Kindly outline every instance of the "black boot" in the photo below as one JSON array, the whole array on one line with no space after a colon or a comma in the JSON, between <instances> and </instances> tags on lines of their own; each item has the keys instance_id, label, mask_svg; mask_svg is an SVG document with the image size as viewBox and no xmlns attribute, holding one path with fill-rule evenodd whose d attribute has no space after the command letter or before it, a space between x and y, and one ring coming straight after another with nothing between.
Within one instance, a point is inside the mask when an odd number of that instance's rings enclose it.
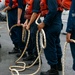
<instances>
[{"instance_id":1,"label":"black boot","mask_svg":"<svg viewBox=\"0 0 75 75\"><path fill-rule=\"evenodd\" d=\"M23 61L32 61L36 59L37 58L33 55L30 55L28 56L24 58L23 57Z\"/></svg>"},{"instance_id":2,"label":"black boot","mask_svg":"<svg viewBox=\"0 0 75 75\"><path fill-rule=\"evenodd\" d=\"M11 52L7 52L10 54L20 53L20 50L17 48L15 46Z\"/></svg>"},{"instance_id":3,"label":"black boot","mask_svg":"<svg viewBox=\"0 0 75 75\"><path fill-rule=\"evenodd\" d=\"M27 65L28 66L34 63L35 59L34 61L29 62ZM34 65L39 65L39 61L38 59ZM41 59L41 63L42 65L42 61Z\"/></svg>"},{"instance_id":4,"label":"black boot","mask_svg":"<svg viewBox=\"0 0 75 75\"><path fill-rule=\"evenodd\" d=\"M0 47L1 49L1 45L0 43Z\"/></svg>"},{"instance_id":5,"label":"black boot","mask_svg":"<svg viewBox=\"0 0 75 75\"><path fill-rule=\"evenodd\" d=\"M21 52L17 54L16 57L20 57L22 54L22 52ZM25 53L22 58L28 57L27 56L27 54Z\"/></svg>"},{"instance_id":6,"label":"black boot","mask_svg":"<svg viewBox=\"0 0 75 75\"><path fill-rule=\"evenodd\" d=\"M49 70L46 72L41 72L40 75L59 75L59 73L57 69L57 66L56 65L52 65L50 70Z\"/></svg>"},{"instance_id":7,"label":"black boot","mask_svg":"<svg viewBox=\"0 0 75 75\"><path fill-rule=\"evenodd\" d=\"M47 72L41 72L40 75L59 75L58 71L54 69L50 69L52 70L48 70Z\"/></svg>"},{"instance_id":8,"label":"black boot","mask_svg":"<svg viewBox=\"0 0 75 75\"><path fill-rule=\"evenodd\" d=\"M62 63L58 64L57 63L57 67L58 71L62 71Z\"/></svg>"}]
</instances>

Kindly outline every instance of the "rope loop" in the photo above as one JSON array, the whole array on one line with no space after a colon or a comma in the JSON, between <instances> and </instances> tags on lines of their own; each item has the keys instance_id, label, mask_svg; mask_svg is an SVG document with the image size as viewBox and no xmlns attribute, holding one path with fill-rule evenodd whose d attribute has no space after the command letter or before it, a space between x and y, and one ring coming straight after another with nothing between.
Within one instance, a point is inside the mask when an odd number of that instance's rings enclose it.
<instances>
[{"instance_id":1,"label":"rope loop","mask_svg":"<svg viewBox=\"0 0 75 75\"><path fill-rule=\"evenodd\" d=\"M65 63L66 51L67 46L68 42L65 42L64 47L62 60L62 68L63 72L62 70L62 75L65 75ZM75 43L75 40L74 39L70 39L71 41L71 42Z\"/></svg>"},{"instance_id":2,"label":"rope loop","mask_svg":"<svg viewBox=\"0 0 75 75\"><path fill-rule=\"evenodd\" d=\"M43 49L47 48L46 47L46 38L45 31L42 29L41 28L40 35L40 44ZM35 22L38 26L39 25L38 21L41 15L40 13Z\"/></svg>"},{"instance_id":3,"label":"rope loop","mask_svg":"<svg viewBox=\"0 0 75 75\"><path fill-rule=\"evenodd\" d=\"M22 54L15 62L15 64L23 64L23 66L10 66L9 69L11 71L12 75L14 75L13 72L13 71L16 72L17 75L19 75L19 71L24 71L26 69L32 67L39 59L39 65L37 70L33 73L29 74L24 74L27 75L34 75L40 70L41 66L41 57L42 47L44 49L46 46L46 38L44 30L42 29L40 32L40 41L41 45L40 43L41 47L39 49L39 45L38 41L39 39L38 38L39 30L37 31L36 36L36 44L38 56L36 59L31 65L28 66L27 67L25 62L19 62L19 61L22 57L26 51L26 50L28 46L30 35L30 30L28 30L28 36L27 40L26 45ZM40 15L39 15L36 21L37 26L39 23L37 22L40 17ZM11 32L12 28L13 28L17 26L18 25L15 25L11 27L10 30ZM19 68L19 70L18 70L14 68ZM21 27L23 25L22 23ZM22 34L24 33L23 31ZM23 36L23 38L24 38L24 37Z\"/></svg>"},{"instance_id":4,"label":"rope loop","mask_svg":"<svg viewBox=\"0 0 75 75\"><path fill-rule=\"evenodd\" d=\"M26 35L26 31L24 27L23 29L23 24L19 25L22 26L22 42L25 42ZM20 27L16 24L12 26L9 30L9 34L11 37L12 33L11 35L11 30L16 27Z\"/></svg>"}]
</instances>

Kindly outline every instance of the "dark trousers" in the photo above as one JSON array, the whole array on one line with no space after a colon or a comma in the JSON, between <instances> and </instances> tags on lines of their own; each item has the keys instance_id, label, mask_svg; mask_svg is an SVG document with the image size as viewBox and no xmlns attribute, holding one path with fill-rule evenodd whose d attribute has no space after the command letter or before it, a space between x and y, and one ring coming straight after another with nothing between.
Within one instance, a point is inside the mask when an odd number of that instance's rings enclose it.
<instances>
[{"instance_id":1,"label":"dark trousers","mask_svg":"<svg viewBox=\"0 0 75 75\"><path fill-rule=\"evenodd\" d=\"M73 59L73 70L75 70L75 43L70 43L70 46ZM74 39L75 41L75 27L74 25L73 30L71 35L71 39Z\"/></svg>"},{"instance_id":2,"label":"dark trousers","mask_svg":"<svg viewBox=\"0 0 75 75\"><path fill-rule=\"evenodd\" d=\"M25 43L22 42L22 27L16 27L12 29L11 32L11 36L10 36L13 43L15 47L20 48L22 51L24 49ZM9 29L15 24L17 24L17 8L13 9L8 11L8 23ZM25 19L23 18L22 17L21 23L24 23Z\"/></svg>"},{"instance_id":3,"label":"dark trousers","mask_svg":"<svg viewBox=\"0 0 75 75\"><path fill-rule=\"evenodd\" d=\"M35 23L35 22L31 25L30 30L30 38L28 48L27 50L29 55L34 54L32 55L37 55L36 44L36 38L37 26Z\"/></svg>"},{"instance_id":4,"label":"dark trousers","mask_svg":"<svg viewBox=\"0 0 75 75\"><path fill-rule=\"evenodd\" d=\"M62 57L62 53L61 49L59 35L60 37L61 28L62 24L61 17L61 12L58 12L56 16L54 18L50 25L51 26L45 26L44 30L45 30L46 35L47 45L44 51L45 55L49 65L54 65L58 63L58 58L61 58Z\"/></svg>"}]
</instances>

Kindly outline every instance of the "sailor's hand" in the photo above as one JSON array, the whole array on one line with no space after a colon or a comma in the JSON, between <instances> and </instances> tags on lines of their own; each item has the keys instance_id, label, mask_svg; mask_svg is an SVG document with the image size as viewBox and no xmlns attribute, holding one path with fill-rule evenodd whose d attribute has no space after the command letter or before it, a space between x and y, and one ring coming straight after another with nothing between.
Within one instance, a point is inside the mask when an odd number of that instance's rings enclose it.
<instances>
[{"instance_id":1,"label":"sailor's hand","mask_svg":"<svg viewBox=\"0 0 75 75\"><path fill-rule=\"evenodd\" d=\"M72 42L71 39L71 33L67 33L66 38L66 40L68 43Z\"/></svg>"},{"instance_id":2,"label":"sailor's hand","mask_svg":"<svg viewBox=\"0 0 75 75\"><path fill-rule=\"evenodd\" d=\"M29 23L26 27L27 31L28 30L30 29L30 25Z\"/></svg>"},{"instance_id":3,"label":"sailor's hand","mask_svg":"<svg viewBox=\"0 0 75 75\"><path fill-rule=\"evenodd\" d=\"M0 12L6 12L6 10L4 9Z\"/></svg>"},{"instance_id":4,"label":"sailor's hand","mask_svg":"<svg viewBox=\"0 0 75 75\"><path fill-rule=\"evenodd\" d=\"M19 19L17 22L17 26L21 26L20 21Z\"/></svg>"},{"instance_id":5,"label":"sailor's hand","mask_svg":"<svg viewBox=\"0 0 75 75\"><path fill-rule=\"evenodd\" d=\"M28 23L28 21L27 19L24 23L23 28L24 26L25 30Z\"/></svg>"},{"instance_id":6,"label":"sailor's hand","mask_svg":"<svg viewBox=\"0 0 75 75\"><path fill-rule=\"evenodd\" d=\"M40 30L44 28L45 24L43 22L38 25L38 30Z\"/></svg>"}]
</instances>

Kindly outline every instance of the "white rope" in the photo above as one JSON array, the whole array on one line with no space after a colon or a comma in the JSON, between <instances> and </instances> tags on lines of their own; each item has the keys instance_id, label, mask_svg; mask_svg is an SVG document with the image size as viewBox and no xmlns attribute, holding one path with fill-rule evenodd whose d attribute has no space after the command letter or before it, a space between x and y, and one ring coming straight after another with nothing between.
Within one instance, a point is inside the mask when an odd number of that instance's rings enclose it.
<instances>
[{"instance_id":1,"label":"white rope","mask_svg":"<svg viewBox=\"0 0 75 75\"><path fill-rule=\"evenodd\" d=\"M27 68L28 68L32 67L39 59L39 67L38 68L34 73L30 74L24 74L27 75L34 75L40 70L41 66L41 55L40 57L41 53L43 47L43 50L46 46L46 38L43 28L40 33L41 35L39 36L43 36L41 37L41 44L42 44L41 47L42 45L41 49L39 48L38 41L38 37L39 31L37 31L36 36L36 44L38 56L36 59L31 65L28 66L27 67L25 62L18 62L22 57L26 51L26 50L28 46L30 35L30 30L28 30L28 36L26 45L22 54L16 61L15 63L18 64L23 64L23 66L10 66L9 68L11 71L12 75L14 75L13 71L16 72L17 75L19 75L19 71L23 71ZM14 27L17 25L13 25L15 26L12 26L10 30ZM40 16L39 15L36 22L39 23L37 22ZM19 70L13 69L15 68L19 68ZM43 42L42 37L43 37L44 41L44 43L42 43ZM43 44L44 44L44 45L43 46Z\"/></svg>"},{"instance_id":2,"label":"white rope","mask_svg":"<svg viewBox=\"0 0 75 75\"><path fill-rule=\"evenodd\" d=\"M22 42L26 42L25 41L26 30L23 28L23 24L19 25L22 26ZM11 36L12 35L11 31L14 27L18 27L18 25L16 24L12 26L9 31L9 35Z\"/></svg>"},{"instance_id":3,"label":"white rope","mask_svg":"<svg viewBox=\"0 0 75 75\"><path fill-rule=\"evenodd\" d=\"M67 44L67 42L65 42L63 53L62 62L62 75L65 75L65 69L64 71L65 65L65 56Z\"/></svg>"},{"instance_id":4,"label":"white rope","mask_svg":"<svg viewBox=\"0 0 75 75\"><path fill-rule=\"evenodd\" d=\"M22 33L22 42L25 42L26 38L25 35L26 37L26 31L24 27L23 26Z\"/></svg>"},{"instance_id":5,"label":"white rope","mask_svg":"<svg viewBox=\"0 0 75 75\"><path fill-rule=\"evenodd\" d=\"M11 66L10 65L9 70L13 71L13 67L14 68L19 68L19 70L18 69L16 72L16 70L14 70L17 74L17 72L18 71L18 74L19 74L19 71L23 71L24 71L26 67L26 63L24 62L19 62L19 61L22 57L26 51L29 41L30 35L30 31L28 31L28 36L26 45L22 54L15 62L15 64L23 64L23 66ZM12 28L16 26L17 25L15 25L11 27L10 30L10 32ZM14 75L13 72L12 75Z\"/></svg>"},{"instance_id":6,"label":"white rope","mask_svg":"<svg viewBox=\"0 0 75 75\"><path fill-rule=\"evenodd\" d=\"M40 44L43 49L46 48L46 37L45 33L43 29L41 29L40 34L40 43L42 44ZM38 26L39 25L38 20L40 18L41 14L39 14L39 15L35 22ZM44 41L44 42L43 43L43 41Z\"/></svg>"},{"instance_id":7,"label":"white rope","mask_svg":"<svg viewBox=\"0 0 75 75\"><path fill-rule=\"evenodd\" d=\"M66 58L65 54L66 56L66 52L67 44L69 43L65 42L64 47L62 60L62 75L65 75L65 56ZM71 39L70 38L71 42L75 43L75 40Z\"/></svg>"},{"instance_id":8,"label":"white rope","mask_svg":"<svg viewBox=\"0 0 75 75\"><path fill-rule=\"evenodd\" d=\"M8 24L8 14L6 10L6 13L7 25L8 32L10 32L10 30Z\"/></svg>"},{"instance_id":9,"label":"white rope","mask_svg":"<svg viewBox=\"0 0 75 75\"><path fill-rule=\"evenodd\" d=\"M12 69L11 72L12 75L13 75L13 72L16 72L17 75L19 75L19 73L16 69Z\"/></svg>"},{"instance_id":10,"label":"white rope","mask_svg":"<svg viewBox=\"0 0 75 75\"><path fill-rule=\"evenodd\" d=\"M6 17L7 23L7 27L9 34L10 35L11 35L10 30L11 32L12 28L16 27L18 25L16 24L11 27L11 29L9 29L8 22L8 14L6 10L6 12ZM26 32L24 28L22 30L22 42L25 42L25 40L24 40ZM4 13L5 13L5 12L0 12L1 14ZM22 23L21 26L23 25Z\"/></svg>"}]
</instances>

